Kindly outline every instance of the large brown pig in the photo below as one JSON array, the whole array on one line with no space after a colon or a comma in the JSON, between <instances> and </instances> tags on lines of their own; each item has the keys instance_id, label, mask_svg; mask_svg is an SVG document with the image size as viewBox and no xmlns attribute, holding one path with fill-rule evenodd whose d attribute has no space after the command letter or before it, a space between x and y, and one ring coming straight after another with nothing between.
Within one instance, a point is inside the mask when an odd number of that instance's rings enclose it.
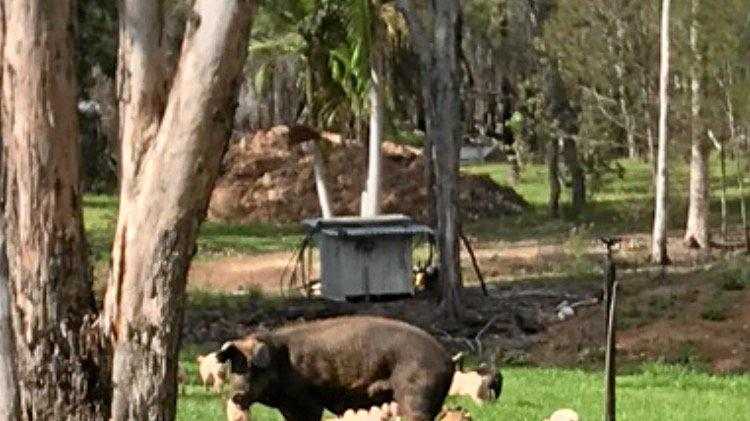
<instances>
[{"instance_id":1,"label":"large brown pig","mask_svg":"<svg viewBox=\"0 0 750 421\"><path fill-rule=\"evenodd\" d=\"M368 408L393 401L398 403L400 415L411 421L432 421L440 413L443 402L451 384L454 368L452 360L443 347L431 336L418 328L399 321L376 317L352 316L292 325L269 333L252 335L246 338L226 343L217 355L219 361L230 361L233 380L233 401L246 410L255 401L279 409L288 421L319 421L325 408L340 416L349 408Z\"/></svg>"}]
</instances>

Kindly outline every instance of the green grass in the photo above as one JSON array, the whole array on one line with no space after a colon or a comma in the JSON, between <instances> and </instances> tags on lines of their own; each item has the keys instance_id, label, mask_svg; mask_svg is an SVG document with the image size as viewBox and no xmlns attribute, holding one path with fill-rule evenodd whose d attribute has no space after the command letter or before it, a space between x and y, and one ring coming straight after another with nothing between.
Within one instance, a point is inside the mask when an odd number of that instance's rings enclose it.
<instances>
[{"instance_id":1,"label":"green grass","mask_svg":"<svg viewBox=\"0 0 750 421\"><path fill-rule=\"evenodd\" d=\"M643 421L652 420L745 420L750 411L750 376L712 376L676 366L646 365L638 372L617 376L617 407L618 419ZM498 402L479 406L464 398L449 398L447 406L462 406L471 412L474 420L541 420L557 409L569 407L575 410L586 420L600 419L602 414L603 382L602 373L551 368L514 367L503 370L504 379L503 394ZM187 386L185 395L181 396L178 402L178 420L211 420L224 418L224 400L196 385L196 368L194 362L186 362L192 383ZM281 420L279 413L257 405L253 409L253 420Z\"/></svg>"},{"instance_id":2,"label":"green grass","mask_svg":"<svg viewBox=\"0 0 750 421\"><path fill-rule=\"evenodd\" d=\"M562 219L552 219L547 216L548 184L546 166L541 164L530 164L524 168L518 181L513 187L532 205L530 211L522 215L476 221L465 224L468 231L484 239L499 239L513 241L532 239L548 242L561 242L573 226L586 224L591 237L651 231L653 204L652 180L648 163L628 160L618 160L624 171L622 179L612 174L605 175L595 186L588 185L589 193L587 208L580 214L573 214L570 208L569 188L564 185L561 199ZM676 159L670 170L670 229L684 229L688 192L688 170L686 162ZM730 224L738 224L739 192L736 183L737 168L735 161L727 161L727 204ZM711 161L711 225L718 228L720 221L720 175L718 158L713 154ZM468 173L488 175L499 184L508 184L510 168L507 164L465 165L461 170Z\"/></svg>"},{"instance_id":3,"label":"green grass","mask_svg":"<svg viewBox=\"0 0 750 421\"><path fill-rule=\"evenodd\" d=\"M302 240L302 228L295 224L275 224L267 223L233 224L209 221L202 225L197 241L198 251L196 258L209 258L218 256L244 254L253 254L276 251L291 250ZM102 195L85 195L84 200L84 223L93 261L97 263L104 263L109 260L112 242L116 225L116 218L118 210L118 202L116 196Z\"/></svg>"}]
</instances>

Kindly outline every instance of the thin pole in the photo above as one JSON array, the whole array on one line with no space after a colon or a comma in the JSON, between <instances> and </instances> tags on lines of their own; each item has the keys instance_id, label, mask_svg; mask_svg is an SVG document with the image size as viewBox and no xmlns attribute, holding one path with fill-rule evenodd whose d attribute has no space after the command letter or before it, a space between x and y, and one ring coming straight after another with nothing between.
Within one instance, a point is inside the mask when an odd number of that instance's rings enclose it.
<instances>
[{"instance_id":1,"label":"thin pole","mask_svg":"<svg viewBox=\"0 0 750 421\"><path fill-rule=\"evenodd\" d=\"M615 421L616 417L616 349L615 345L616 341L616 311L615 313L617 289L620 283L616 281L612 286L612 290L611 303L607 313L609 313L607 331L607 342L605 366L605 375L606 379L605 390L605 412L604 421Z\"/></svg>"}]
</instances>

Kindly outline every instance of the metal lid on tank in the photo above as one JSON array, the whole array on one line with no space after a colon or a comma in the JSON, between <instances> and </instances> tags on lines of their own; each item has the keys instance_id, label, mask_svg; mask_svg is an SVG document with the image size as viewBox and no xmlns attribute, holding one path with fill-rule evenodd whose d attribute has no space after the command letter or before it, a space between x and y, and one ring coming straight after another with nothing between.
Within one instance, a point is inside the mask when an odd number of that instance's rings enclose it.
<instances>
[{"instance_id":1,"label":"metal lid on tank","mask_svg":"<svg viewBox=\"0 0 750 421\"><path fill-rule=\"evenodd\" d=\"M320 232L328 236L345 237L357 237L379 235L401 235L432 234L432 230L425 225L417 223L407 216L400 214L388 214L371 217L364 217L352 216L328 218L315 218L305 219L302 223L307 230L313 232Z\"/></svg>"}]
</instances>

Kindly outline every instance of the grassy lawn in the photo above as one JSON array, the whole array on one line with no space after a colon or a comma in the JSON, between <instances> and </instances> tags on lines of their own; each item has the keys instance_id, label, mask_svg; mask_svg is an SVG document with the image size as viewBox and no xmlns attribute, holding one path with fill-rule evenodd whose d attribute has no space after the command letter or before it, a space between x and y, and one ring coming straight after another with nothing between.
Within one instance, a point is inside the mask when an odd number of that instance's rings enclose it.
<instances>
[{"instance_id":1,"label":"grassy lawn","mask_svg":"<svg viewBox=\"0 0 750 421\"><path fill-rule=\"evenodd\" d=\"M582 214L575 215L570 212L569 189L564 185L561 199L562 219L552 219L547 216L548 187L546 166L541 164L531 164L524 168L518 182L512 187L531 204L531 210L523 215L478 221L467 224L468 230L484 239L500 239L510 241L533 239L545 242L559 242L561 238L567 235L573 225L586 224L592 236L644 232L650 232L653 211L650 164L638 161L620 160L616 162L625 170L622 179L613 174L606 175L594 185L588 184L589 204ZM670 167L670 229L684 229L688 192L688 169L686 163L679 161ZM737 224L739 220L739 191L737 187L737 166L735 161L727 161L727 197L729 224ZM711 160L711 225L717 228L720 223L720 168L718 160L714 153ZM465 165L462 170L469 173L488 175L499 184L508 184L510 168L507 164Z\"/></svg>"},{"instance_id":2,"label":"grassy lawn","mask_svg":"<svg viewBox=\"0 0 750 421\"><path fill-rule=\"evenodd\" d=\"M302 238L302 228L294 224L277 224L263 223L241 224L230 224L218 222L207 222L202 225L197 241L198 247L197 259L210 258L218 256L242 254L253 254L294 249ZM109 259L112 241L116 225L116 219L118 208L117 197L107 195L85 195L84 200L84 223L94 262L106 263Z\"/></svg>"},{"instance_id":3,"label":"grassy lawn","mask_svg":"<svg viewBox=\"0 0 750 421\"><path fill-rule=\"evenodd\" d=\"M694 372L677 366L647 365L636 373L618 376L618 420L745 420L750 411L750 376L717 377ZM479 407L469 400L452 398L447 402L448 406L461 406L469 410L475 420L541 420L557 409L567 407L574 409L586 420L600 419L602 412L602 399L603 382L601 373L562 369L514 367L504 369L504 388L502 397L498 402ZM225 418L224 400L196 384L197 370L191 353L189 360L185 362L191 381L178 401L178 420L204 420ZM279 413L256 404L252 412L253 420L281 420Z\"/></svg>"}]
</instances>

